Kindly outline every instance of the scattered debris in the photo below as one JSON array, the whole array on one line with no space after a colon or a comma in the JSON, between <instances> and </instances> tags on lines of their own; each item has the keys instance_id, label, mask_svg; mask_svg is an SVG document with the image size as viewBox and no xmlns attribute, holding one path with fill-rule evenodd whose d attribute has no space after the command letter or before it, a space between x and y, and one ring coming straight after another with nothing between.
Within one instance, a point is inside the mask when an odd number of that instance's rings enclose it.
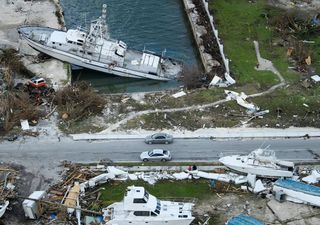
<instances>
[{"instance_id":1,"label":"scattered debris","mask_svg":"<svg viewBox=\"0 0 320 225\"><path fill-rule=\"evenodd\" d=\"M225 90L225 94L227 95L226 99L229 100L236 100L239 105L248 109L250 114L255 112L259 111L260 108L256 106L252 103L247 102L246 100L248 96L245 93L241 92L240 94L236 92L228 90Z\"/></svg>"},{"instance_id":2,"label":"scattered debris","mask_svg":"<svg viewBox=\"0 0 320 225\"><path fill-rule=\"evenodd\" d=\"M20 120L21 124L21 127L23 131L31 129L30 128L28 120Z\"/></svg>"},{"instance_id":3,"label":"scattered debris","mask_svg":"<svg viewBox=\"0 0 320 225\"><path fill-rule=\"evenodd\" d=\"M173 98L178 98L186 95L187 94L183 91L181 91L172 95Z\"/></svg>"},{"instance_id":4,"label":"scattered debris","mask_svg":"<svg viewBox=\"0 0 320 225\"><path fill-rule=\"evenodd\" d=\"M320 180L320 171L318 170L312 170L311 175L307 176L308 177L303 177L302 180L303 181L309 184L315 184L319 182Z\"/></svg>"},{"instance_id":5,"label":"scattered debris","mask_svg":"<svg viewBox=\"0 0 320 225\"><path fill-rule=\"evenodd\" d=\"M5 201L5 203L0 205L0 218L4 215L9 204L9 201Z\"/></svg>"},{"instance_id":6,"label":"scattered debris","mask_svg":"<svg viewBox=\"0 0 320 225\"><path fill-rule=\"evenodd\" d=\"M312 76L311 77L311 78L313 81L317 83L318 82L320 82L320 76L318 75L314 75Z\"/></svg>"},{"instance_id":7,"label":"scattered debris","mask_svg":"<svg viewBox=\"0 0 320 225\"><path fill-rule=\"evenodd\" d=\"M39 202L35 200L39 200L42 199L46 197L46 192L44 191L35 191L27 199L23 201L22 205L25 215L26 218L33 219L38 219L41 215L43 213L39 203Z\"/></svg>"}]
</instances>

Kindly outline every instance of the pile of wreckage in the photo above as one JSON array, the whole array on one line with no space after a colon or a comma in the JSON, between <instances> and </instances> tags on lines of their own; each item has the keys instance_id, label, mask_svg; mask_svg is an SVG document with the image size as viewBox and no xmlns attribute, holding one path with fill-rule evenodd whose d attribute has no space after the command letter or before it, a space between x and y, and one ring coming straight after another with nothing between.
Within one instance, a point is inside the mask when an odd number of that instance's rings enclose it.
<instances>
[{"instance_id":1,"label":"pile of wreckage","mask_svg":"<svg viewBox=\"0 0 320 225\"><path fill-rule=\"evenodd\" d=\"M0 185L0 218L4 215L8 207L11 200L16 198L17 194L15 188L15 183L18 177L18 171L8 166L3 166L3 164L0 168L0 180L1 178Z\"/></svg>"},{"instance_id":2,"label":"pile of wreckage","mask_svg":"<svg viewBox=\"0 0 320 225\"><path fill-rule=\"evenodd\" d=\"M143 171L127 172L130 168L103 165L87 166L75 164L69 162L64 164L63 180L59 183L53 186L47 191L37 191L31 194L23 203L23 207L26 217L30 219L40 219L47 224L80 224L84 221L97 221L92 224L104 224L102 218L103 212L100 210L104 207L100 200L102 188L100 185L112 180L121 181L128 181L143 180L149 184L153 185L160 180L208 179L212 188L217 190L225 184L229 186L227 192L233 192L238 193L249 192L266 197L275 199L280 202L289 201L311 205L320 207L320 187L311 184L319 185L320 177L320 171L316 170L303 169L299 171L302 167L296 169L294 163L277 159L273 150L259 148L253 151L248 155L234 155L221 157L219 160L225 167L219 167L213 172L208 172L202 171L195 166L191 166L180 171L180 172L167 170L162 167L156 167ZM244 215L239 215L229 220L229 224L237 224L231 221L254 220ZM234 171L232 172L227 172L226 167ZM303 178L300 180L299 173Z\"/></svg>"}]
</instances>

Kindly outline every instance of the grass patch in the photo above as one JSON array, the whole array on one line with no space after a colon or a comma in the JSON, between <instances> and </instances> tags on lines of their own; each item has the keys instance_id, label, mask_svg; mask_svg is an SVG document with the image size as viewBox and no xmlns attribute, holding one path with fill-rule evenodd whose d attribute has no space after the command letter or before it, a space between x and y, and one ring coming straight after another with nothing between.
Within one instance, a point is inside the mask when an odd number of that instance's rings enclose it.
<instances>
[{"instance_id":1,"label":"grass patch","mask_svg":"<svg viewBox=\"0 0 320 225\"><path fill-rule=\"evenodd\" d=\"M158 198L196 198L200 200L205 198L210 193L210 189L208 181L206 180L169 181L160 181L155 185L150 185L143 181L140 180L136 181L121 182L113 181L103 186L105 188L102 192L101 199L104 205L108 205L118 201L122 200L126 191L126 188L131 185L140 186L145 187L148 192Z\"/></svg>"},{"instance_id":2,"label":"grass patch","mask_svg":"<svg viewBox=\"0 0 320 225\"><path fill-rule=\"evenodd\" d=\"M228 58L232 59L231 66L231 70L240 86L248 84L248 83L256 85L260 89L265 89L279 82L276 76L272 72L256 71L254 68L257 62L253 41L256 40L260 43L260 49L262 57L272 60L279 71L284 75L286 79L293 80L297 80L297 74L287 70L288 64L286 56L286 49L278 46L274 42L277 38L277 36L268 25L267 17L275 16L281 12L279 9L271 8L267 5L267 1L261 0L250 3L246 0L216 0L209 3L210 7L214 12L213 13L221 38L222 37L225 47L225 52Z\"/></svg>"},{"instance_id":3,"label":"grass patch","mask_svg":"<svg viewBox=\"0 0 320 225\"><path fill-rule=\"evenodd\" d=\"M312 127L320 127L320 112L319 107L320 101L318 97L319 96L320 86L312 89L302 89L302 87L297 85L288 89L283 89L276 91L271 94L267 96L263 96L255 98L254 102L265 109L269 109L270 113L266 115L262 121L257 120L255 121L256 125L263 125L267 124L272 127L287 127L291 126Z\"/></svg>"},{"instance_id":4,"label":"grass patch","mask_svg":"<svg viewBox=\"0 0 320 225\"><path fill-rule=\"evenodd\" d=\"M60 121L58 127L59 129L66 134L86 133L97 133L103 131L105 128L106 127L102 124L99 125L95 123L96 122L91 120L94 118L90 118L85 121L79 121L71 122L71 123Z\"/></svg>"}]
</instances>

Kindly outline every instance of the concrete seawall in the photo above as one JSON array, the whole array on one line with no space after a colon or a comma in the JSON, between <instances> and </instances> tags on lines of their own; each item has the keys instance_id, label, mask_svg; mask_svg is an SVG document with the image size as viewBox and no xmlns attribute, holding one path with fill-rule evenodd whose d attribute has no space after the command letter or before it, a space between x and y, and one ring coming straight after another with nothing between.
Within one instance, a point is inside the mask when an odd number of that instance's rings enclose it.
<instances>
[{"instance_id":1,"label":"concrete seawall","mask_svg":"<svg viewBox=\"0 0 320 225\"><path fill-rule=\"evenodd\" d=\"M229 62L224 53L224 47L220 40L218 36L218 31L215 27L214 23L213 18L210 13L209 8L208 2L204 0L183 0L184 7L190 24L191 28L199 53L200 57L205 73L211 73L212 77L212 82L211 80L210 85L215 85L223 87L228 86L236 82L230 75Z\"/></svg>"},{"instance_id":2,"label":"concrete seawall","mask_svg":"<svg viewBox=\"0 0 320 225\"><path fill-rule=\"evenodd\" d=\"M189 21L190 27L191 27L193 36L197 46L202 64L203 67L205 72L208 73L211 71L208 60L207 59L205 56L204 47L202 43L202 39L200 38L201 34L198 30L197 32L196 22L197 18L193 16L192 12L195 7L195 6L192 2L192 0L182 0L184 5L185 10Z\"/></svg>"}]
</instances>

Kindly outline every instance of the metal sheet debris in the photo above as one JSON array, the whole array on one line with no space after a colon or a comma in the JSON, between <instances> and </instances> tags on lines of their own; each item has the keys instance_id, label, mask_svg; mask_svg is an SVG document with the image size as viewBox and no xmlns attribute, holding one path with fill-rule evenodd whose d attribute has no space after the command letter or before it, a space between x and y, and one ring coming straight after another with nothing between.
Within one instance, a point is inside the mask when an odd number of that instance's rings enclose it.
<instances>
[{"instance_id":1,"label":"metal sheet debris","mask_svg":"<svg viewBox=\"0 0 320 225\"><path fill-rule=\"evenodd\" d=\"M260 110L261 109L252 103L247 102L246 100L248 96L243 92L240 93L240 94L236 92L228 90L226 90L224 91L227 96L226 99L229 100L236 100L239 105L243 107L248 109L251 113L256 112Z\"/></svg>"},{"instance_id":2,"label":"metal sheet debris","mask_svg":"<svg viewBox=\"0 0 320 225\"><path fill-rule=\"evenodd\" d=\"M186 95L187 94L183 91L179 91L181 92L178 92L172 95L173 98L178 98Z\"/></svg>"}]
</instances>

